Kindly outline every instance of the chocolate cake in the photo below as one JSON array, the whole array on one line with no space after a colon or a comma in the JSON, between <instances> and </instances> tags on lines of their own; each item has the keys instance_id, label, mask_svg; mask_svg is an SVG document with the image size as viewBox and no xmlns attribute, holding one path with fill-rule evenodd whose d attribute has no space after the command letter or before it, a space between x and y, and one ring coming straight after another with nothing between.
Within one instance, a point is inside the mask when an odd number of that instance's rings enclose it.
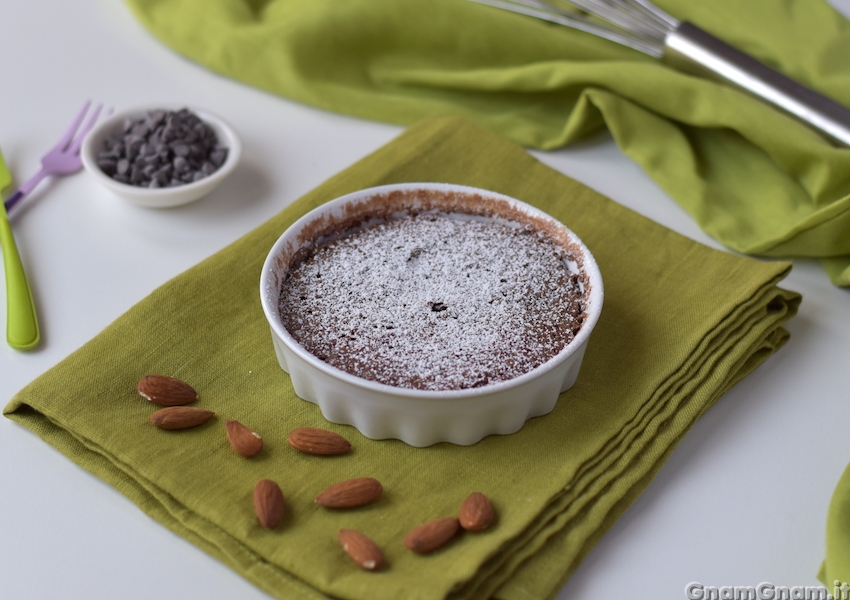
<instances>
[{"instance_id":1,"label":"chocolate cake","mask_svg":"<svg viewBox=\"0 0 850 600\"><path fill-rule=\"evenodd\" d=\"M429 211L401 214L335 234L330 241L303 253L289 270L281 290L279 308L284 327L308 352L337 368L363 378L398 387L427 390L455 390L480 387L516 378L555 357L575 336L585 320L587 286L575 250L564 246L549 234L527 223L469 214Z\"/></svg>"}]
</instances>

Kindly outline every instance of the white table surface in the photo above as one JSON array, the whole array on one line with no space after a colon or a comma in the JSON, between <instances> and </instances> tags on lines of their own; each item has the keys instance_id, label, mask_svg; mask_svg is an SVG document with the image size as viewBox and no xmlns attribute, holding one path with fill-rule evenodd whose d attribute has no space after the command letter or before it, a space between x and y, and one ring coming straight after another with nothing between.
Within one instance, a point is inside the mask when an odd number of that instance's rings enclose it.
<instances>
[{"instance_id":1,"label":"white table surface","mask_svg":"<svg viewBox=\"0 0 850 600\"><path fill-rule=\"evenodd\" d=\"M216 75L172 53L141 28L120 1L1 0L0 71L5 86L0 97L0 143L17 182L27 179L87 98L121 108L148 102L184 103L204 107L227 118L243 137L243 164L215 194L193 205L165 211L143 209L120 202L84 174L43 183L12 221L36 297L44 338L39 350L23 354L0 344L0 404L92 337L156 287L256 227L298 197L399 134L401 128L326 113L278 98ZM789 325L791 342L723 398L692 430L644 493L592 551L557 598L579 600L616 596L640 599L684 598L684 586L693 580L708 585L817 585L815 575L823 557L825 513L833 490L850 457L848 378L850 362L850 291L833 287L815 261L799 261L784 285L805 295L800 313ZM269 597L213 558L150 519L116 490L80 468L29 431L6 419L0 419L0 598L10 600L73 599L260 599ZM698 241L717 247L690 218L604 135L578 147L535 155L546 163L643 214ZM834 5L850 16L850 0L832 0Z\"/></svg>"}]
</instances>

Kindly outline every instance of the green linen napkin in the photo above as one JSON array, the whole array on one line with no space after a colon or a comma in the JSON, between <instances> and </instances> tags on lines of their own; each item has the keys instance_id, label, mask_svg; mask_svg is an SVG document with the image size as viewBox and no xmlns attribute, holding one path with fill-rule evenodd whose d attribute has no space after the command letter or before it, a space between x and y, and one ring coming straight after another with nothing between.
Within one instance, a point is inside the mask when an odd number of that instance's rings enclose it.
<instances>
[{"instance_id":1,"label":"green linen napkin","mask_svg":"<svg viewBox=\"0 0 850 600\"><path fill-rule=\"evenodd\" d=\"M251 233L154 291L87 344L20 392L4 412L132 499L145 512L278 598L376 600L457 598L519 600L552 598L594 544L650 481L678 441L705 410L788 339L781 325L795 314L801 297L775 287L791 267L786 263L764 262L710 249L650 221L541 164L516 145L458 119L434 119L412 127L394 141L318 187ZM561 396L552 414L530 420L516 435L491 436L470 447L441 444L418 450L395 440L369 441L351 427L326 424L316 406L295 397L289 378L278 366L259 300L258 281L263 260L275 240L300 215L334 197L369 186L410 181L438 181L484 187L522 199L561 219L585 241L598 261L606 285L605 304L575 386ZM216 411L216 419L201 427L180 432L160 431L147 422L154 408L135 393L137 379L150 372L175 376L193 384L201 395L197 405ZM400 542L407 530L430 519L456 514L460 502L473 490L489 495L498 513L498 522L484 533L466 533L432 556L413 555ZM316 494L334 482L358 476L377 477L387 490L378 503L348 512L330 512L312 503ZM287 432L302 426L325 427L344 434L356 448L352 454L334 458L301 455L286 444ZM335 538L340 527L361 529L383 546L390 566L378 574L362 572L344 555ZM252 509L251 488L262 477L278 481L286 495L288 515L279 531L260 529ZM235 418L262 434L267 448L253 460L237 456L225 442L224 419Z\"/></svg>"},{"instance_id":2,"label":"green linen napkin","mask_svg":"<svg viewBox=\"0 0 850 600\"><path fill-rule=\"evenodd\" d=\"M830 590L835 583L840 588L842 584L850 583L850 526L850 466L848 466L842 475L834 491L828 508L826 526L826 553L818 577Z\"/></svg>"},{"instance_id":3,"label":"green linen napkin","mask_svg":"<svg viewBox=\"0 0 850 600\"><path fill-rule=\"evenodd\" d=\"M705 231L735 251L771 257L813 257L821 259L836 285L850 285L850 150L834 148L803 126L757 100L719 84L681 74L640 53L581 32L463 0L169 0L126 0L142 24L172 49L220 73L277 94L324 109L375 120L407 125L428 116L459 115L524 145L550 149L579 140L606 126L622 150L692 215ZM688 20L850 107L850 24L823 0L709 0L658 0L658 5L679 19Z\"/></svg>"}]
</instances>

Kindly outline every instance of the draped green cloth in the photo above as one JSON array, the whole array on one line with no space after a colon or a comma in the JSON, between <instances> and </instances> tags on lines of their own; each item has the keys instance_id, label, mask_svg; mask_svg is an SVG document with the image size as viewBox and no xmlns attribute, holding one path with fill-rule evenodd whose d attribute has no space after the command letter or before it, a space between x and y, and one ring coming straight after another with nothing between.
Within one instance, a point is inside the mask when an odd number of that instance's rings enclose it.
<instances>
[{"instance_id":1,"label":"draped green cloth","mask_svg":"<svg viewBox=\"0 0 850 600\"><path fill-rule=\"evenodd\" d=\"M406 125L428 116L460 115L523 145L552 150L607 127L618 144L710 234L733 250L770 257L819 257L836 285L850 285L850 150L834 148L802 125L754 99L726 87L677 72L644 55L585 33L461 0L126 0L142 24L172 49L220 73L299 102L358 117ZM657 4L679 19L687 20L850 107L850 24L823 0L659 0Z\"/></svg>"},{"instance_id":2,"label":"draped green cloth","mask_svg":"<svg viewBox=\"0 0 850 600\"><path fill-rule=\"evenodd\" d=\"M154 291L88 343L17 394L3 412L124 493L147 514L218 559L275 597L288 600L474 600L533 600L553 597L599 538L643 490L690 427L715 401L780 347L789 336L781 326L797 312L800 296L776 287L791 265L761 261L707 248L638 215L536 161L520 147L456 118L425 121L307 194L257 229ZM488 188L533 204L568 225L593 252L604 279L605 301L575 386L561 395L552 414L529 420L517 434L488 437L469 448L445 444L415 449L396 440L369 441L353 428L324 422L317 406L296 398L289 377L278 365L259 299L259 276L264 258L280 234L301 215L332 198L370 186L411 181L439 181ZM155 408L135 392L137 380L150 372L179 377L199 390L198 406L216 411L216 418L199 428L179 432L159 431L147 421ZM484 533L466 533L432 556L416 556L402 545L403 534L422 522L453 514L471 491L485 492L494 502L498 521ZM340 480L366 476L378 478L386 490L379 502L353 511L331 512L312 502L319 492ZM341 458L302 455L286 444L288 432L300 426L326 427L346 435L355 449ZM336 540L339 528L359 528L383 547L389 567L378 573L361 572L345 555ZM256 480L277 480L286 498L287 515L280 529L270 532L259 527L250 496ZM224 421L233 417L264 436L264 451L252 460L236 455L225 440Z\"/></svg>"},{"instance_id":3,"label":"draped green cloth","mask_svg":"<svg viewBox=\"0 0 850 600\"><path fill-rule=\"evenodd\" d=\"M832 588L834 581L845 583L850 582L850 534L850 490L850 466L847 466L833 493L827 515L826 540L826 555L821 567L818 577L828 588Z\"/></svg>"}]
</instances>

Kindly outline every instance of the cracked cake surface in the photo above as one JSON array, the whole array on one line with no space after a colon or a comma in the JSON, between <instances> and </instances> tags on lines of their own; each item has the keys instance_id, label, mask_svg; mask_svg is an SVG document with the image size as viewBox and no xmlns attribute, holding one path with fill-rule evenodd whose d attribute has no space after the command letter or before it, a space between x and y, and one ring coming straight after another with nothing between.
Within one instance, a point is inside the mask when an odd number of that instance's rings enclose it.
<instances>
[{"instance_id":1,"label":"cracked cake surface","mask_svg":"<svg viewBox=\"0 0 850 600\"><path fill-rule=\"evenodd\" d=\"M533 225L505 219L458 213L429 211L390 217L369 227L344 233L304 254L289 270L280 292L279 309L284 327L308 352L331 365L356 376L397 387L428 390L455 390L480 387L516 378L551 360L574 338L584 322L587 300L586 277L581 273L576 253Z\"/></svg>"}]
</instances>

